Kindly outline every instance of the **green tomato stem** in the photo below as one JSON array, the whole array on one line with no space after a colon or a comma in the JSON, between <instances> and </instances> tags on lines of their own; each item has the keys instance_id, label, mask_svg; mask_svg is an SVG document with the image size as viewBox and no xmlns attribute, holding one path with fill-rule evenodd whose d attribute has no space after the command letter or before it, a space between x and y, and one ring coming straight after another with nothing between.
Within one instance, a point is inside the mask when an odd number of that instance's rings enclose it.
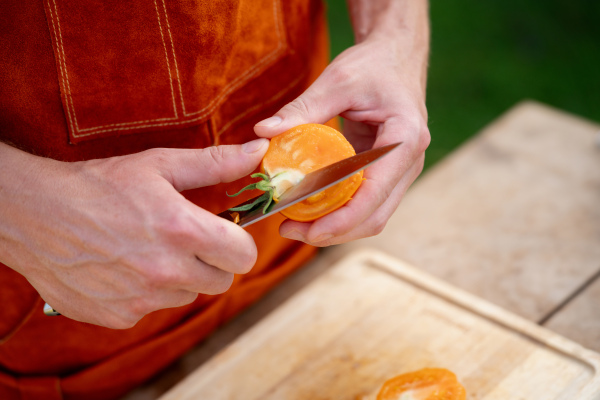
<instances>
[{"instance_id":1,"label":"green tomato stem","mask_svg":"<svg viewBox=\"0 0 600 400\"><path fill-rule=\"evenodd\" d=\"M252 178L260 178L262 179L243 188L237 193L230 195L226 193L228 197L235 197L247 190L252 190L257 189L266 192L251 203L236 207L231 208L227 211L250 211L261 208L263 209L263 214L267 213L272 203L274 194L274 187L271 183L271 179L268 175L261 173L256 173L251 175Z\"/></svg>"}]
</instances>

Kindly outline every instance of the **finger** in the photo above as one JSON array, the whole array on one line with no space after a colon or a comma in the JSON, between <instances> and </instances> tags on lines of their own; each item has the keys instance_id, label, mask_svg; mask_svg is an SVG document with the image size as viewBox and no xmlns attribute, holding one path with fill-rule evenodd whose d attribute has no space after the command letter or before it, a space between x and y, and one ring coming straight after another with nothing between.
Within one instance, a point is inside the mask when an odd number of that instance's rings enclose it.
<instances>
[{"instance_id":1,"label":"finger","mask_svg":"<svg viewBox=\"0 0 600 400\"><path fill-rule=\"evenodd\" d=\"M364 175L364 180L352 199L339 209L315 221L308 234L307 239L312 242L320 241L333 236L340 236L356 228L379 208L389 197L394 189L399 183L402 177L407 171L407 167L402 165L401 156L390 154L388 159L384 159L366 171Z\"/></svg>"},{"instance_id":2,"label":"finger","mask_svg":"<svg viewBox=\"0 0 600 400\"><path fill-rule=\"evenodd\" d=\"M197 299L199 292L181 289L171 293L168 296L160 306L155 309L157 310L167 308L172 308L181 307L193 303Z\"/></svg>"},{"instance_id":3,"label":"finger","mask_svg":"<svg viewBox=\"0 0 600 400\"><path fill-rule=\"evenodd\" d=\"M352 145L355 151L359 153L373 148L376 139L380 124L372 125L347 119L344 120L343 133L346 138Z\"/></svg>"},{"instance_id":4,"label":"finger","mask_svg":"<svg viewBox=\"0 0 600 400\"><path fill-rule=\"evenodd\" d=\"M197 297L198 293L192 292L185 290L176 290L174 291L160 291L151 296L138 297L131 300L126 306L113 304L109 305L102 303L98 304L94 304L94 320L89 322L113 329L128 329L134 326L146 315L152 312L162 309L180 307L192 303Z\"/></svg>"},{"instance_id":5,"label":"finger","mask_svg":"<svg viewBox=\"0 0 600 400\"><path fill-rule=\"evenodd\" d=\"M421 139L420 128L413 128L389 119L383 126L381 135L377 138L374 147L378 147L401 140L403 144L365 171L364 177L365 179L351 200L343 207L315 222L310 231L308 239L315 242L318 238L329 236L340 236L356 228L386 201L401 180L411 176L409 170L424 153L426 141Z\"/></svg>"},{"instance_id":6,"label":"finger","mask_svg":"<svg viewBox=\"0 0 600 400\"><path fill-rule=\"evenodd\" d=\"M252 236L241 227L192 204L182 197L171 206L164 209L155 223L156 228L163 237L168 238L173 248L177 249L176 257L187 256L190 260L196 256L203 262L230 273L246 273L253 267L257 257L257 250Z\"/></svg>"},{"instance_id":7,"label":"finger","mask_svg":"<svg viewBox=\"0 0 600 400\"><path fill-rule=\"evenodd\" d=\"M393 191L387 200L372 214L358 226L352 230L340 236L335 236L326 241L323 241L316 245L321 247L344 243L354 240L373 236L377 235L383 231L387 223L398 207L407 190L422 171L422 162L419 161L415 166L415 168L410 170ZM310 237L310 233L307 235Z\"/></svg>"},{"instance_id":8,"label":"finger","mask_svg":"<svg viewBox=\"0 0 600 400\"><path fill-rule=\"evenodd\" d=\"M349 101L350 96L337 96L336 93L341 93L339 86L341 84L340 79L335 77L335 73L330 69L324 71L318 79L303 93L297 98L283 107L272 117L257 123L254 128L256 134L261 137L271 138L287 130L299 125L309 123L318 123L323 124L345 111L350 107Z\"/></svg>"},{"instance_id":9,"label":"finger","mask_svg":"<svg viewBox=\"0 0 600 400\"><path fill-rule=\"evenodd\" d=\"M214 215L202 209L195 210L199 214L198 221L201 221L197 229L197 236L203 240L197 240L194 244L193 250L198 259L205 263L227 272L238 274L244 274L250 271L256 262L257 258L257 248L253 238L249 233L239 226Z\"/></svg>"},{"instance_id":10,"label":"finger","mask_svg":"<svg viewBox=\"0 0 600 400\"><path fill-rule=\"evenodd\" d=\"M181 285L181 289L193 293L200 293L210 295L217 295L225 292L231 287L234 278L234 274L223 270L208 264L198 259L194 259L190 264L190 268L187 271L185 282Z\"/></svg>"},{"instance_id":11,"label":"finger","mask_svg":"<svg viewBox=\"0 0 600 400\"><path fill-rule=\"evenodd\" d=\"M410 182L405 185L400 185L396 187L388 200L369 217L354 229L344 234L323 239L319 237L312 241L307 239L310 234L309 232L313 224L305 224L302 226L292 225L296 222L290 221L286 221L280 228L282 232L290 232L281 235L289 238L302 241L313 246L322 247L345 243L351 241L376 235L380 233L400 202L406 191L410 185Z\"/></svg>"},{"instance_id":12,"label":"finger","mask_svg":"<svg viewBox=\"0 0 600 400\"><path fill-rule=\"evenodd\" d=\"M148 155L160 174L166 179L179 191L201 187L215 185L222 182L230 182L248 175L258 166L268 147L268 140L258 139L241 145L232 145L214 146L203 149L155 149L147 151Z\"/></svg>"},{"instance_id":13,"label":"finger","mask_svg":"<svg viewBox=\"0 0 600 400\"><path fill-rule=\"evenodd\" d=\"M344 243L358 239L376 235L382 231L385 225L400 203L407 189L422 171L424 157L421 157L409 170L394 189L387 199L374 213L369 216L357 226L350 230L342 234L324 235L315 234L312 232L322 220L322 218L313 223L300 223L293 221L285 221L280 228L281 235L288 238L305 242L312 245L321 247ZM333 218L338 211L343 211L344 207L327 216Z\"/></svg>"}]
</instances>

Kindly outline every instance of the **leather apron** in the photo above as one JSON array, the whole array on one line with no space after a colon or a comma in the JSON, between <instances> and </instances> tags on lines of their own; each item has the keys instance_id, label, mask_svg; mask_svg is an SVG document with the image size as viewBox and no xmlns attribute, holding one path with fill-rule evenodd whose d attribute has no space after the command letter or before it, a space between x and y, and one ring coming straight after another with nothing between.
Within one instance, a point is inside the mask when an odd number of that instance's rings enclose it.
<instances>
[{"instance_id":1,"label":"leather apron","mask_svg":"<svg viewBox=\"0 0 600 400\"><path fill-rule=\"evenodd\" d=\"M295 98L318 76L328 61L326 29L321 0L134 0L3 0L0 21L0 140L31 153L69 162L129 154L156 147L201 148L212 145L242 143L255 138L252 126ZM42 314L43 301L25 278L0 263L0 303L3 307L0 322L0 399L116 399L163 369L228 319L260 297L314 254L314 248L279 237L277 229L283 218L274 217L248 228L258 246L258 262L250 273L236 277L230 291L218 296L200 295L192 305L153 312L129 330L113 330ZM212 212L219 212L244 199L226 197L227 184L184 192L191 201ZM228 188L230 192L249 183L245 181Z\"/></svg>"}]
</instances>

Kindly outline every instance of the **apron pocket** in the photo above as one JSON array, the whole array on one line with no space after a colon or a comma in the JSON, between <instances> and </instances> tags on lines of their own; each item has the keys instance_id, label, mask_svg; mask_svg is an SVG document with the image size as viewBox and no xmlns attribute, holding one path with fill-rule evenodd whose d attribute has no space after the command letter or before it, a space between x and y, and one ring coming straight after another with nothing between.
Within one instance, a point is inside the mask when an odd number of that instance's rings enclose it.
<instances>
[{"instance_id":1,"label":"apron pocket","mask_svg":"<svg viewBox=\"0 0 600 400\"><path fill-rule=\"evenodd\" d=\"M56 62L63 106L71 143L97 138L196 125L207 120L213 111L247 82L261 73L284 55L287 47L279 0L244 0L192 1L156 0L144 2L124 2L117 0L80 2L76 0L45 0L44 4Z\"/></svg>"}]
</instances>

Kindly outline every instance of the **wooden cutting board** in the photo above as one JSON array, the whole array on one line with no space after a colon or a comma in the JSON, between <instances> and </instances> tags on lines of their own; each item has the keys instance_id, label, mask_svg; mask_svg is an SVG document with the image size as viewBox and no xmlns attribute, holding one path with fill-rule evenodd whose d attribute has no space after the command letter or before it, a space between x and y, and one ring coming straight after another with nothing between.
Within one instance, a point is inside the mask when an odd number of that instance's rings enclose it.
<instances>
[{"instance_id":1,"label":"wooden cutting board","mask_svg":"<svg viewBox=\"0 0 600 400\"><path fill-rule=\"evenodd\" d=\"M363 250L351 254L286 302L163 396L161 400L207 399L214 400L326 400L360 400L373 398L384 381L396 375L426 367L441 367L452 370L467 389L468 399L529 400L559 399L568 400L600 399L600 355L535 324L436 279L398 260L372 250Z\"/></svg>"}]
</instances>

